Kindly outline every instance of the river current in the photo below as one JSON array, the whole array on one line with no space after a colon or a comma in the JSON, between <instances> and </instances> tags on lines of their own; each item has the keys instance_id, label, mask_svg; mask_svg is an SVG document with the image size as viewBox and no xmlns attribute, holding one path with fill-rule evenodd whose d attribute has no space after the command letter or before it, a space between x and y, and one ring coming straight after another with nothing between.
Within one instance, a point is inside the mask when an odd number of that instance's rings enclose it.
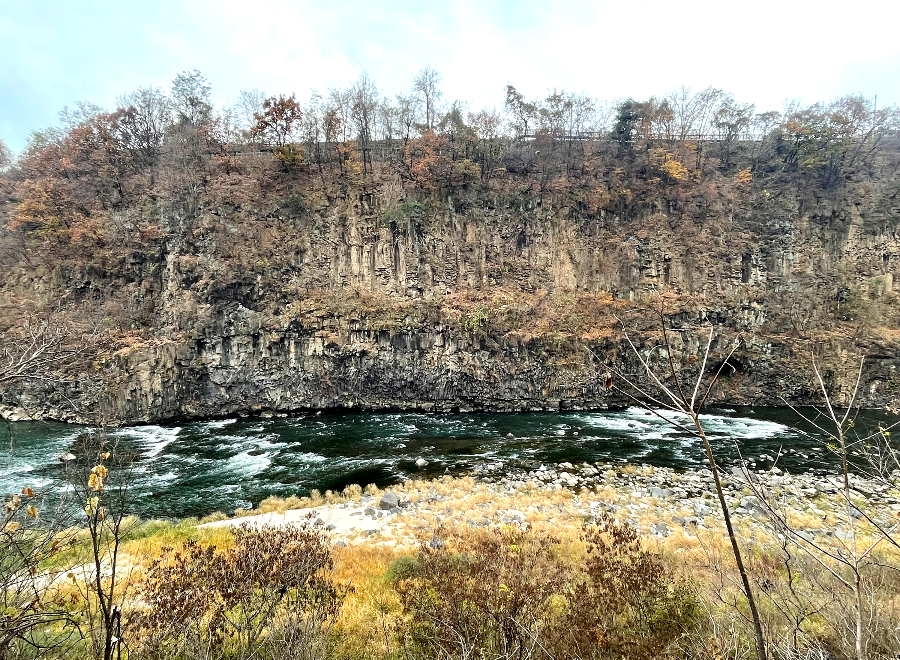
<instances>
[{"instance_id":1,"label":"river current","mask_svg":"<svg viewBox=\"0 0 900 660\"><path fill-rule=\"evenodd\" d=\"M588 462L632 462L690 470L706 466L702 442L636 406L623 411L509 414L315 413L283 418L234 418L161 426L153 425L126 427L109 432L108 437L134 457L131 495L135 513L143 517L180 518L255 506L267 496L307 495L313 489L338 491L351 484L386 486L406 479L465 474L481 465L501 461L508 465L533 466ZM735 464L739 451L759 469L771 466L771 458L784 448L778 467L793 472L820 472L833 468L821 443L793 430L801 420L790 409L713 409L703 420L721 463ZM84 428L52 423L20 422L0 427L0 495L6 496L28 486L36 490L58 490L63 477L59 455L76 450L76 439ZM861 420L876 426L880 416L869 412ZM429 463L423 467L416 466L420 457Z\"/></svg>"}]
</instances>

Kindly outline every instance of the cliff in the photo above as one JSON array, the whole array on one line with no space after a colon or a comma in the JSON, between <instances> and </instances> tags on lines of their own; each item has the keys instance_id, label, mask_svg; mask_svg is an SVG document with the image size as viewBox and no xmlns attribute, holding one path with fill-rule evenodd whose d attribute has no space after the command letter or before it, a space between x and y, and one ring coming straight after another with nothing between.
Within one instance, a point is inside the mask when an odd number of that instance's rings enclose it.
<instances>
[{"instance_id":1,"label":"cliff","mask_svg":"<svg viewBox=\"0 0 900 660\"><path fill-rule=\"evenodd\" d=\"M808 173L781 171L770 163L747 181L737 150L729 170L713 158L686 180L670 180L653 169L652 148L622 154L617 144L599 144L582 172L551 178L544 167L517 173L511 161L487 178L452 174L426 182L410 180L391 158L372 164L370 173L347 174L348 163L286 167L266 151L248 148L237 154L241 167L224 169L211 158L200 161L201 185L183 181L184 171L165 161L121 175L119 201L94 206L101 185L91 178L61 181L53 168L6 175L0 303L8 338L27 314L46 315L98 341L86 363L59 367L67 383L15 382L0 390L0 413L10 418L35 417L120 423L320 408L520 411L595 408L626 405L629 400L604 387L609 370L636 375L641 369L624 338L624 331L661 368L659 308L671 328L676 364L686 378L696 371L711 324L715 329L711 363L717 368L740 334L744 338L713 398L719 402L771 404L818 401L809 366L814 355L832 389L847 392L855 380L857 355L867 354L861 400L870 407L896 404L900 395L896 278L900 276L899 142L885 140L866 171L852 171L840 185L826 185ZM82 207L79 217L50 226L47 199L56 199L57 209ZM507 153L541 146L508 143Z\"/></svg>"}]
</instances>

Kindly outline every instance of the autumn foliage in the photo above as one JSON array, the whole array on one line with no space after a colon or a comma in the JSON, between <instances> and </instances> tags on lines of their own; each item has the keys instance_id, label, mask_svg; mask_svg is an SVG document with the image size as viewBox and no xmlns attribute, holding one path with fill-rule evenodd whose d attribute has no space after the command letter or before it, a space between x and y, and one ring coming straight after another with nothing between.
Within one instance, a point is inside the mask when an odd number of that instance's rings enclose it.
<instances>
[{"instance_id":1,"label":"autumn foliage","mask_svg":"<svg viewBox=\"0 0 900 660\"><path fill-rule=\"evenodd\" d=\"M293 94L289 97L281 96L267 98L262 104L261 112L254 114L256 124L250 128L250 136L255 139L259 139L265 144L272 146L276 157L288 168L295 167L303 162L303 149L291 141L293 126L302 119L303 114Z\"/></svg>"},{"instance_id":2,"label":"autumn foliage","mask_svg":"<svg viewBox=\"0 0 900 660\"><path fill-rule=\"evenodd\" d=\"M891 179L898 163L898 112L892 107L873 108L862 96L762 113L723 90L682 88L644 100L626 99L612 104L564 90L529 99L509 84L503 108L470 109L460 102L445 102L439 89L440 75L425 70L408 94L388 99L368 75L305 100L289 95L244 94L241 107L216 108L200 72L181 73L169 92L151 87L125 94L112 112L84 104L64 116L62 126L36 132L17 161L0 170L0 256L5 273L32 272L38 263L65 288L69 275L83 283L71 304L88 299L97 319L121 319L127 331L147 331L181 315L161 317L160 290L179 279L187 282L169 302L194 310L223 298L270 310L286 306L276 292L321 290L343 285L345 266L383 271L365 285L401 277L400 252L408 248L417 254L416 276L480 286L525 286L534 294L553 285L576 286L578 278L592 272L592 291L621 289L626 296L652 271L665 284L692 294L706 286L696 267L686 263L679 282L659 264L632 263L640 249L659 249L658 262L668 253L714 250L717 263L748 253L760 239L756 218L777 216L781 221L833 201L863 196L871 209L890 209ZM322 228L335 226L335 216L369 217L375 233L396 209L418 203L428 211L401 230L420 232L413 240L394 238L394 254L377 253L366 243L335 247L330 273L309 265L324 255ZM557 257L563 264L551 274L528 255L532 240L548 241L558 218L572 223L585 247ZM445 209L470 219L462 260L447 259L431 233ZM505 228L502 244L478 247L481 236L473 224L486 218ZM471 281L458 274L471 265L479 272Z\"/></svg>"}]
</instances>

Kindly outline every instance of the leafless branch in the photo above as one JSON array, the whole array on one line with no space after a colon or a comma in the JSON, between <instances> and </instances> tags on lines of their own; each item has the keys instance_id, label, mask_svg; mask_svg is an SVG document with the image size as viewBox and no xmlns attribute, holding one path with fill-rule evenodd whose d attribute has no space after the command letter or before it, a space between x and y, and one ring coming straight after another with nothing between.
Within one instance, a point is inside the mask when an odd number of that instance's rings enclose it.
<instances>
[{"instance_id":1,"label":"leafless branch","mask_svg":"<svg viewBox=\"0 0 900 660\"><path fill-rule=\"evenodd\" d=\"M46 320L29 320L25 325L20 337L8 336L0 340L0 384L15 380L30 380L63 383L69 381L60 374L60 368L85 352L91 344L92 336L75 337L70 329Z\"/></svg>"}]
</instances>

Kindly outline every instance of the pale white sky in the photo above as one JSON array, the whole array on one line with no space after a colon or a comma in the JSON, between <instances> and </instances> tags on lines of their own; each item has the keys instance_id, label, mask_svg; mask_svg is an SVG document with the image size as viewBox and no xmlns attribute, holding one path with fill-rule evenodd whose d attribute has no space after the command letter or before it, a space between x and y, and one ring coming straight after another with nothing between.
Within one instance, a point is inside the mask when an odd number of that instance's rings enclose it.
<instances>
[{"instance_id":1,"label":"pale white sky","mask_svg":"<svg viewBox=\"0 0 900 660\"><path fill-rule=\"evenodd\" d=\"M217 103L232 103L240 89L258 87L270 93L296 93L305 100L311 90L348 85L364 68L387 95L408 91L411 77L427 62L443 74L445 97L469 102L472 108L503 106L505 84L510 81L530 98L554 88L586 93L599 99L644 98L686 85L696 89L712 85L734 93L742 101L756 103L759 110L779 109L785 99L799 97L808 103L857 92L878 97L879 106L900 102L900 3L895 0L760 0L740 3L727 0L661 0L429 1L189 0L0 0L0 135L15 151L23 148L28 131L56 123L57 111L79 99L112 107L117 94L150 84L166 88L180 70L199 69L210 79Z\"/></svg>"}]
</instances>

